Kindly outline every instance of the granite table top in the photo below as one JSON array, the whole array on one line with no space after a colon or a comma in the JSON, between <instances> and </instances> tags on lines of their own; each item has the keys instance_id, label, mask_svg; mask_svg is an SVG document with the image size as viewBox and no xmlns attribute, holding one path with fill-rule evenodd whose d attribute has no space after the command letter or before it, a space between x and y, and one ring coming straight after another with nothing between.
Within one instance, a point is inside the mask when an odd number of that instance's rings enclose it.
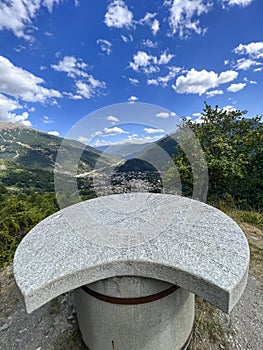
<instances>
[{"instance_id":1,"label":"granite table top","mask_svg":"<svg viewBox=\"0 0 263 350\"><path fill-rule=\"evenodd\" d=\"M23 297L27 311L30 313L58 295L96 281L117 276L138 276L156 279L172 283L198 295L224 311L229 313L240 297L246 285L249 262L249 248L245 235L237 224L229 217L217 209L201 202L176 195L144 193L131 193L106 196L82 202L63 209L47 218L38 224L24 237L16 251L13 265L16 283Z\"/></svg>"}]
</instances>

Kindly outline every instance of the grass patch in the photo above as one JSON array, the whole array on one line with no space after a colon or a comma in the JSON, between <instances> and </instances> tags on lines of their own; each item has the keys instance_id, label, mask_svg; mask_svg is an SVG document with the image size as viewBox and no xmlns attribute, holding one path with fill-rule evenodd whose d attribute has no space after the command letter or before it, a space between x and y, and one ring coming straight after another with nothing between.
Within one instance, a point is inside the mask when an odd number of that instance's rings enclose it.
<instances>
[{"instance_id":1,"label":"grass patch","mask_svg":"<svg viewBox=\"0 0 263 350\"><path fill-rule=\"evenodd\" d=\"M230 350L229 346L226 339L226 333L223 328L222 324L219 317L219 310L204 300L196 296L195 312L195 316L194 331L192 340L189 346L188 350L208 350L221 349Z\"/></svg>"},{"instance_id":2,"label":"grass patch","mask_svg":"<svg viewBox=\"0 0 263 350\"><path fill-rule=\"evenodd\" d=\"M249 244L250 250L250 269L258 276L263 280L263 213L260 213L252 211L241 211L231 209L233 210L225 211L230 217L237 222L242 229L246 236Z\"/></svg>"}]
</instances>

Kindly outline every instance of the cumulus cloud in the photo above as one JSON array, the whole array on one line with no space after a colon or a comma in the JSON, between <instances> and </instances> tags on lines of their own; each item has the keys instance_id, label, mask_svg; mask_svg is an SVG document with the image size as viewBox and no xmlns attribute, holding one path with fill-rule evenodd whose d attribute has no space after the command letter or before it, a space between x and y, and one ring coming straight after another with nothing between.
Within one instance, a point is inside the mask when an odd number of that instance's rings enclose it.
<instances>
[{"instance_id":1,"label":"cumulus cloud","mask_svg":"<svg viewBox=\"0 0 263 350\"><path fill-rule=\"evenodd\" d=\"M48 133L49 135L58 136L56 137L60 136L60 133L57 131L49 131Z\"/></svg>"},{"instance_id":2,"label":"cumulus cloud","mask_svg":"<svg viewBox=\"0 0 263 350\"><path fill-rule=\"evenodd\" d=\"M205 29L202 29L199 24L199 20L197 18L203 14L208 12L212 6L211 2L204 0L165 0L164 5L168 6L170 12L169 23L171 30L171 35L178 34L180 38L186 37L192 32L199 34L205 33Z\"/></svg>"},{"instance_id":3,"label":"cumulus cloud","mask_svg":"<svg viewBox=\"0 0 263 350\"><path fill-rule=\"evenodd\" d=\"M138 79L129 77L130 78L128 78L131 84L135 86L137 86L139 84L139 80Z\"/></svg>"},{"instance_id":4,"label":"cumulus cloud","mask_svg":"<svg viewBox=\"0 0 263 350\"><path fill-rule=\"evenodd\" d=\"M153 35L156 35L160 28L160 24L158 20L155 18L157 14L158 13L149 13L147 12L145 16L136 23L138 23L142 25L146 25L150 27L152 31Z\"/></svg>"},{"instance_id":5,"label":"cumulus cloud","mask_svg":"<svg viewBox=\"0 0 263 350\"><path fill-rule=\"evenodd\" d=\"M58 64L52 64L51 66L55 71L62 72L66 72L67 76L75 80L76 94L68 93L63 93L67 96L72 99L79 99L84 98L88 99L101 93L101 90L106 88L105 82L96 79L90 74L86 71L88 67L87 63L86 63L81 59L74 56L66 56L61 60L60 60Z\"/></svg>"},{"instance_id":6,"label":"cumulus cloud","mask_svg":"<svg viewBox=\"0 0 263 350\"><path fill-rule=\"evenodd\" d=\"M217 95L222 95L223 93L223 91L221 90L211 90L213 91L206 92L207 97L209 98L213 97Z\"/></svg>"},{"instance_id":7,"label":"cumulus cloud","mask_svg":"<svg viewBox=\"0 0 263 350\"><path fill-rule=\"evenodd\" d=\"M230 105L225 105L227 106L224 106L221 110L225 112L229 112L236 111L236 108Z\"/></svg>"},{"instance_id":8,"label":"cumulus cloud","mask_svg":"<svg viewBox=\"0 0 263 350\"><path fill-rule=\"evenodd\" d=\"M78 141L85 144L89 139L85 136L80 135L80 136L77 137L77 141Z\"/></svg>"},{"instance_id":9,"label":"cumulus cloud","mask_svg":"<svg viewBox=\"0 0 263 350\"><path fill-rule=\"evenodd\" d=\"M23 100L29 102L39 102L44 103L50 101L54 101L54 99L62 97L61 93L56 90L46 88L42 86L45 82L42 78L38 77L27 71L21 68L16 66L6 58L0 55L0 92Z\"/></svg>"},{"instance_id":10,"label":"cumulus cloud","mask_svg":"<svg viewBox=\"0 0 263 350\"><path fill-rule=\"evenodd\" d=\"M235 84L231 84L227 89L227 91L232 92L237 92L243 89L246 85L246 83L237 83Z\"/></svg>"},{"instance_id":11,"label":"cumulus cloud","mask_svg":"<svg viewBox=\"0 0 263 350\"><path fill-rule=\"evenodd\" d=\"M233 6L236 5L240 6L245 7L251 4L254 0L221 0L224 7L224 3L225 4L229 6Z\"/></svg>"},{"instance_id":12,"label":"cumulus cloud","mask_svg":"<svg viewBox=\"0 0 263 350\"><path fill-rule=\"evenodd\" d=\"M84 82L80 80L76 81L75 86L76 84L77 92L77 96L79 96L89 99L94 96L99 94L101 89L103 89L107 86L106 85L105 83L95 79L94 78L92 75L90 75L87 80L88 81ZM74 98L77 99L79 98Z\"/></svg>"},{"instance_id":13,"label":"cumulus cloud","mask_svg":"<svg viewBox=\"0 0 263 350\"><path fill-rule=\"evenodd\" d=\"M107 53L105 54L110 55L111 51L112 44L107 40L102 39L98 39L100 40L97 40L97 44L99 45L102 52L103 53Z\"/></svg>"},{"instance_id":14,"label":"cumulus cloud","mask_svg":"<svg viewBox=\"0 0 263 350\"><path fill-rule=\"evenodd\" d=\"M165 130L161 129L149 128L144 128L144 131L148 134L164 133L165 133Z\"/></svg>"},{"instance_id":15,"label":"cumulus cloud","mask_svg":"<svg viewBox=\"0 0 263 350\"><path fill-rule=\"evenodd\" d=\"M236 69L241 70L247 70L252 66L262 65L261 64L261 63L255 60L249 59L251 58L245 59L247 58L240 58L242 59L238 59L236 64L235 67Z\"/></svg>"},{"instance_id":16,"label":"cumulus cloud","mask_svg":"<svg viewBox=\"0 0 263 350\"><path fill-rule=\"evenodd\" d=\"M153 34L154 35L156 35L159 30L160 30L160 22L156 19L154 19L154 20L151 27Z\"/></svg>"},{"instance_id":17,"label":"cumulus cloud","mask_svg":"<svg viewBox=\"0 0 263 350\"><path fill-rule=\"evenodd\" d=\"M226 71L219 74L219 75L213 71L208 71L204 70L198 71L193 68L184 76L179 76L176 81L176 83L172 86L174 90L178 93L183 94L183 93L190 94L197 94L201 95L205 93L210 89L215 88L220 85L231 81L237 78L238 73L234 71Z\"/></svg>"},{"instance_id":18,"label":"cumulus cloud","mask_svg":"<svg viewBox=\"0 0 263 350\"><path fill-rule=\"evenodd\" d=\"M263 42L252 42L248 44L239 44L234 50L235 53L238 54L245 54L252 58L259 59L259 58L263 58Z\"/></svg>"},{"instance_id":19,"label":"cumulus cloud","mask_svg":"<svg viewBox=\"0 0 263 350\"><path fill-rule=\"evenodd\" d=\"M157 62L155 57L152 56L143 51L138 51L133 57L133 62L130 62L130 66L133 70L138 71L139 71L140 68L144 68L150 65L152 61L153 62L155 63Z\"/></svg>"},{"instance_id":20,"label":"cumulus cloud","mask_svg":"<svg viewBox=\"0 0 263 350\"><path fill-rule=\"evenodd\" d=\"M180 67L172 66L167 68L170 70L168 74L164 76L160 76L156 78L147 80L147 85L153 85L157 86L161 85L162 87L166 87L169 81L170 81L176 77L182 70Z\"/></svg>"},{"instance_id":21,"label":"cumulus cloud","mask_svg":"<svg viewBox=\"0 0 263 350\"><path fill-rule=\"evenodd\" d=\"M132 103L136 102L138 99L138 97L134 96L130 96L128 99L129 102Z\"/></svg>"},{"instance_id":22,"label":"cumulus cloud","mask_svg":"<svg viewBox=\"0 0 263 350\"><path fill-rule=\"evenodd\" d=\"M130 68L137 72L141 71L145 73L146 74L157 72L160 70L158 66L159 65L164 65L170 62L170 60L175 56L172 54L168 54L167 51L163 52L160 56L159 58L156 56L150 55L146 52L142 51L138 51L134 56L133 54L133 61L129 62Z\"/></svg>"},{"instance_id":23,"label":"cumulus cloud","mask_svg":"<svg viewBox=\"0 0 263 350\"><path fill-rule=\"evenodd\" d=\"M109 27L121 28L125 27L128 28L132 26L133 24L133 14L128 8L124 1L120 0L115 0L108 5L107 13L105 14L104 23Z\"/></svg>"},{"instance_id":24,"label":"cumulus cloud","mask_svg":"<svg viewBox=\"0 0 263 350\"><path fill-rule=\"evenodd\" d=\"M84 78L88 76L88 73L85 71L88 66L83 60L74 56L66 56L61 60L60 60L58 64L52 64L51 66L55 71L68 73L67 74L68 76L72 78L79 77L84 77Z\"/></svg>"},{"instance_id":25,"label":"cumulus cloud","mask_svg":"<svg viewBox=\"0 0 263 350\"><path fill-rule=\"evenodd\" d=\"M117 126L109 128L104 128L103 133L100 135L108 136L112 136L120 134L128 134L130 133L126 131L119 127L115 127Z\"/></svg>"},{"instance_id":26,"label":"cumulus cloud","mask_svg":"<svg viewBox=\"0 0 263 350\"><path fill-rule=\"evenodd\" d=\"M14 0L10 1L1 1L0 6L0 30L6 29L12 31L17 37L22 38L29 40L33 38L27 31L28 29L32 29L32 24L42 6L47 8L49 12L52 12L53 6L64 1L62 0L42 0L44 1L36 0Z\"/></svg>"},{"instance_id":27,"label":"cumulus cloud","mask_svg":"<svg viewBox=\"0 0 263 350\"><path fill-rule=\"evenodd\" d=\"M162 53L159 59L158 64L166 64L170 62L170 60L175 56L172 54L167 54L166 50L165 52Z\"/></svg>"},{"instance_id":28,"label":"cumulus cloud","mask_svg":"<svg viewBox=\"0 0 263 350\"><path fill-rule=\"evenodd\" d=\"M16 101L5 96L1 94L0 95L0 121L15 123L19 123L29 127L33 126L32 125L29 119L29 113L27 112L17 113L16 110L21 109L22 109L22 106Z\"/></svg>"},{"instance_id":29,"label":"cumulus cloud","mask_svg":"<svg viewBox=\"0 0 263 350\"><path fill-rule=\"evenodd\" d=\"M113 124L117 123L118 121L119 123L119 119L117 117L110 115L111 116L107 116L106 119L107 120L111 122Z\"/></svg>"},{"instance_id":30,"label":"cumulus cloud","mask_svg":"<svg viewBox=\"0 0 263 350\"><path fill-rule=\"evenodd\" d=\"M162 118L165 119L171 117L176 117L176 113L172 112L160 112L156 114L157 119L158 118Z\"/></svg>"},{"instance_id":31,"label":"cumulus cloud","mask_svg":"<svg viewBox=\"0 0 263 350\"><path fill-rule=\"evenodd\" d=\"M142 45L150 48L156 48L158 47L158 43L156 42L151 41L153 40L148 39L144 39L142 43Z\"/></svg>"}]
</instances>

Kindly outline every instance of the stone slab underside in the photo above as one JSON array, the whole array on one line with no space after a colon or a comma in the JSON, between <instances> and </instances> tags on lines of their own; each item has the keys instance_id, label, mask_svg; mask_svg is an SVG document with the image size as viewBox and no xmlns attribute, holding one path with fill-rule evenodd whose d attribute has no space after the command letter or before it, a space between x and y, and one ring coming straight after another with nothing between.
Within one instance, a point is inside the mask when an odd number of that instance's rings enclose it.
<instances>
[{"instance_id":1,"label":"stone slab underside","mask_svg":"<svg viewBox=\"0 0 263 350\"><path fill-rule=\"evenodd\" d=\"M21 242L14 257L14 272L17 285L24 299L27 311L30 313L58 295L96 281L115 276L139 276L152 278L172 283L202 297L225 312L230 312L242 294L246 284L249 261L249 249L247 241L242 231L234 221L220 211L203 203L179 196L171 195L143 193L133 193L101 197L76 204L57 212L34 227Z\"/></svg>"}]
</instances>

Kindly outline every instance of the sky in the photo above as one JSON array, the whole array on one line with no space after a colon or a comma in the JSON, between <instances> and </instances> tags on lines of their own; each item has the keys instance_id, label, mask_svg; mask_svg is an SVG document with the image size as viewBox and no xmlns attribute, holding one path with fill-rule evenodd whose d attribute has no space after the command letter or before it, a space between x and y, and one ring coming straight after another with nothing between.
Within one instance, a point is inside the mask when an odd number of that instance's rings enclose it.
<instances>
[{"instance_id":1,"label":"sky","mask_svg":"<svg viewBox=\"0 0 263 350\"><path fill-rule=\"evenodd\" d=\"M83 142L93 139L93 144L98 146L112 142L111 137L116 136L140 142L154 140L171 131L180 117L186 116L198 121L205 102L213 106L217 105L221 108L247 110L249 117L263 114L263 0L147 0L143 1L121 0L0 0L0 120L23 124L51 134L64 137L70 135ZM73 125L78 125L78 133L71 132ZM83 130L83 117L87 122Z\"/></svg>"}]
</instances>

